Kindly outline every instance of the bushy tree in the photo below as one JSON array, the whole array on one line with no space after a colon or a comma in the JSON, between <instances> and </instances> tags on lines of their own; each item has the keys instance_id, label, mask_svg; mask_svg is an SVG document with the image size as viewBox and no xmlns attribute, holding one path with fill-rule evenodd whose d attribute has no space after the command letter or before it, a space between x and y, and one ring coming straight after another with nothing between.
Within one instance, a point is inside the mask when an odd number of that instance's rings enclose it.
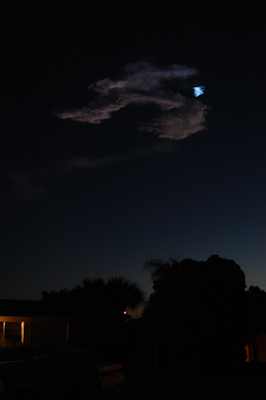
<instances>
[{"instance_id":1,"label":"bushy tree","mask_svg":"<svg viewBox=\"0 0 266 400\"><path fill-rule=\"evenodd\" d=\"M250 286L246 293L246 325L247 339L247 343L253 343L253 348L255 359L255 361L259 361L259 357L256 338L261 331L266 332L266 292L258 287L256 286Z\"/></svg>"},{"instance_id":2,"label":"bushy tree","mask_svg":"<svg viewBox=\"0 0 266 400\"><path fill-rule=\"evenodd\" d=\"M135 309L145 302L145 293L138 284L122 277L113 277L106 282L101 278L96 279L84 278L81 284L77 284L71 289L66 288L62 289L57 292L53 291L49 292L46 291L42 292L43 300L47 302L51 302L55 303L69 311L78 314L118 315L118 314L123 315L123 311L127 308Z\"/></svg>"},{"instance_id":3,"label":"bushy tree","mask_svg":"<svg viewBox=\"0 0 266 400\"><path fill-rule=\"evenodd\" d=\"M94 279L87 278L83 279L82 283L76 285L71 289L66 288L62 289L57 292L53 291L49 292L45 291L42 293L44 302L49 303L61 314L67 315L70 319L70 340L85 343L88 345L98 346L98 353L105 352L105 359L110 352L110 359L121 351L121 336L124 330L125 321L124 310L128 307L133 309L144 303L145 299L145 294L141 288L136 283L121 277L114 277L105 282L102 278Z\"/></svg>"},{"instance_id":4,"label":"bushy tree","mask_svg":"<svg viewBox=\"0 0 266 400\"><path fill-rule=\"evenodd\" d=\"M223 364L244 359L244 348L246 339L245 322L245 275L239 266L232 260L223 259L214 254L206 262L187 259L181 260L170 259L166 261L162 259L154 259L147 262L144 267L151 272L154 292L151 294L149 303L143 316L149 321L151 335L156 344L160 362L166 365L174 365L178 362L200 364Z\"/></svg>"}]
</instances>

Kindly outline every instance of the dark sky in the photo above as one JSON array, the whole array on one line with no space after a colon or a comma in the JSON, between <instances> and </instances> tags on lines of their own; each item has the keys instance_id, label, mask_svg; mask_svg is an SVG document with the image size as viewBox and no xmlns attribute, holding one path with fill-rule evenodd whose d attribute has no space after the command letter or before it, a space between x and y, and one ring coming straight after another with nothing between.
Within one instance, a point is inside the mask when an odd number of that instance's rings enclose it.
<instances>
[{"instance_id":1,"label":"dark sky","mask_svg":"<svg viewBox=\"0 0 266 400\"><path fill-rule=\"evenodd\" d=\"M235 260L245 272L247 285L255 284L266 289L266 224L265 205L266 195L265 28L261 7L240 5L242 9L213 4L205 7L201 2L176 3L172 6L140 5L136 3L107 6L101 1L49 6L46 2L4 2L1 13L2 61L1 85L2 99L0 123L1 145L1 200L0 205L1 239L1 265L0 298L40 299L42 290L58 290L66 286L70 288L86 277L107 279L117 274L136 281L149 293L151 285L148 273L142 273L143 264L150 258L179 256L204 261L212 254ZM205 94L197 98L193 96L193 85L205 85Z\"/></svg>"}]
</instances>

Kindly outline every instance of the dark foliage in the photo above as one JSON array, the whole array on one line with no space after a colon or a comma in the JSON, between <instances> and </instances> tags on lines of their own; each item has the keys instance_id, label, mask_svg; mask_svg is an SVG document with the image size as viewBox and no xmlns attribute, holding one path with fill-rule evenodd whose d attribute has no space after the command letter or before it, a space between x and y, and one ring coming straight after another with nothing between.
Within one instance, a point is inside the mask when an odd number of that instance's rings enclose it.
<instances>
[{"instance_id":1,"label":"dark foliage","mask_svg":"<svg viewBox=\"0 0 266 400\"><path fill-rule=\"evenodd\" d=\"M124 309L129 308L134 309L144 303L145 295L141 288L134 282L132 282L122 277L114 277L109 279L106 283L101 278L95 279L91 279L87 278L83 279L82 284L78 284L71 289L66 288L62 289L57 292L52 291L48 292L46 291L42 292L43 297L43 301L55 303L69 314L80 315L112 315L113 317L117 315L123 315Z\"/></svg>"},{"instance_id":2,"label":"dark foliage","mask_svg":"<svg viewBox=\"0 0 266 400\"><path fill-rule=\"evenodd\" d=\"M229 260L213 255L205 262L188 259L180 260L170 259L166 261L158 259L147 262L144 268L150 270L153 282L154 293L150 297L149 303L144 313L144 317L149 326L151 349L160 369L171 368L180 364L198 367L209 366L222 368L245 361L245 346L251 338L253 333L247 322L247 313L252 314L254 307L250 302L248 294L245 290L245 276L242 270L233 260ZM258 321L258 316L253 317Z\"/></svg>"},{"instance_id":3,"label":"dark foliage","mask_svg":"<svg viewBox=\"0 0 266 400\"><path fill-rule=\"evenodd\" d=\"M144 303L145 295L141 288L137 284L122 277L114 277L105 282L101 278L95 279L84 278L82 283L75 286L71 289L66 288L62 289L57 292L52 291L50 292L44 291L42 301L53 305L60 313L70 317L70 342L74 342L84 346L100 346L105 349L105 354L112 356L113 352L109 350L119 348L118 338L120 338L124 323L128 316L124 315L124 312L127 308L134 309Z\"/></svg>"}]
</instances>

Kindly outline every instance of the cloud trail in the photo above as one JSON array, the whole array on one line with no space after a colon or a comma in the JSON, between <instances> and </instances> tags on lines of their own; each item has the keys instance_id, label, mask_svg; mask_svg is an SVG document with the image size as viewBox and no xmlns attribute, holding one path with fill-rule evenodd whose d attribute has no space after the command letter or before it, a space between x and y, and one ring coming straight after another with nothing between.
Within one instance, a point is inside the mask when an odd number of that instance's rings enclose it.
<instances>
[{"instance_id":1,"label":"cloud trail","mask_svg":"<svg viewBox=\"0 0 266 400\"><path fill-rule=\"evenodd\" d=\"M173 65L167 68L160 69L147 62L138 62L126 66L120 78L116 80L106 78L93 83L87 88L96 93L96 100L90 103L85 107L68 110L56 111L55 115L62 119L70 119L84 123L99 124L111 118L112 114L130 105L144 106L149 104L154 106L154 117L149 120L138 121L138 130L152 133L159 139L148 145L143 145L123 153L106 156L88 156L84 154L70 157L66 160L58 160L50 166L37 166L30 171L18 171L8 176L8 189L0 201L0 215L22 202L27 202L40 199L47 194L46 184L47 178L66 175L78 170L101 168L141 156L148 157L156 153L169 153L177 150L176 142L205 129L205 118L208 108L200 100L193 97L189 98L183 97L177 88L179 83L198 73L195 69L177 65Z\"/></svg>"},{"instance_id":2,"label":"cloud trail","mask_svg":"<svg viewBox=\"0 0 266 400\"><path fill-rule=\"evenodd\" d=\"M98 94L96 100L88 103L85 107L68 110L55 111L55 115L62 119L71 119L82 123L99 124L103 121L111 118L112 114L132 104L142 105L151 104L155 106L156 116L153 120L143 123L139 120L139 130L144 131L153 132L161 138L167 138L173 140L180 140L204 129L205 118L208 107L200 101L196 99L188 99L184 97L174 88L176 81L184 80L198 73L195 69L177 65L173 65L164 69L160 69L147 62L139 62L128 65L124 70L121 79L116 80L112 80L108 78L100 80L91 84L88 88Z\"/></svg>"}]
</instances>

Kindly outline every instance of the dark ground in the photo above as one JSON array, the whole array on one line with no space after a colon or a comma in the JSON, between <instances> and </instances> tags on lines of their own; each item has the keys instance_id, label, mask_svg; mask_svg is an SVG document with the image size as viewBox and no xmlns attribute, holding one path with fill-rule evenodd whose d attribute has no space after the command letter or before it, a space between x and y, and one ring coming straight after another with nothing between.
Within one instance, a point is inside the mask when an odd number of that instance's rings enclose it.
<instances>
[{"instance_id":1,"label":"dark ground","mask_svg":"<svg viewBox=\"0 0 266 400\"><path fill-rule=\"evenodd\" d=\"M249 373L240 375L226 376L207 375L197 376L181 375L174 377L177 379L149 379L141 377L136 373L127 373L125 383L99 392L93 392L90 397L87 393L80 393L78 388L73 388L73 391L65 393L58 393L55 388L54 392L42 393L37 389L22 387L17 389L12 393L1 392L1 398L12 399L26 398L31 399L42 399L47 398L51 399L64 398L71 398L86 399L91 398L97 400L109 400L138 399L142 400L155 399L192 399L226 399L230 398L249 399L264 399L266 396L266 375L262 372L255 374L253 370Z\"/></svg>"},{"instance_id":2,"label":"dark ground","mask_svg":"<svg viewBox=\"0 0 266 400\"><path fill-rule=\"evenodd\" d=\"M237 398L242 399L265 399L266 395L266 363L245 363L242 368L229 371L219 371L187 370L186 372L180 367L174 371L162 373L159 378L155 378L144 368L139 365L125 365L124 371L126 376L126 380L123 384L98 392L94 392L90 394L82 392L79 388L73 387L65 393L58 392L55 387L54 391L44 392L34 388L24 387L20 387L9 393L2 391L0 385L0 399L17 399L21 398L34 399L48 399L68 398L104 400L163 399L219 399ZM10 349L3 349L0 353L0 361L14 359L25 358L28 353L29 349L22 348L14 350ZM39 352L38 349L31 349L29 353Z\"/></svg>"}]
</instances>

